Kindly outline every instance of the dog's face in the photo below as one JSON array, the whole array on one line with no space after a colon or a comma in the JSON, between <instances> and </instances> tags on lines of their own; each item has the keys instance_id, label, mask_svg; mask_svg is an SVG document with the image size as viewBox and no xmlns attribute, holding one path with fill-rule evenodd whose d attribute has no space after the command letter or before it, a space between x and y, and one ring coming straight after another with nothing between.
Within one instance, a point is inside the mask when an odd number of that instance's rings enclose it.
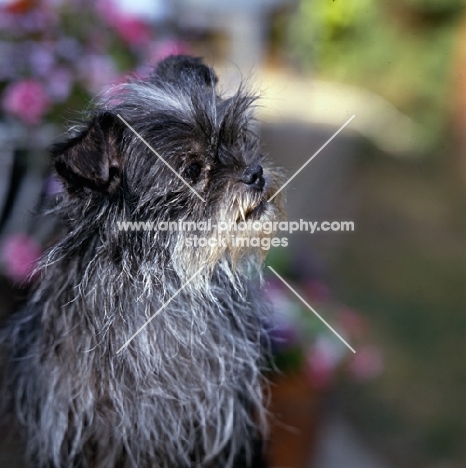
<instances>
[{"instance_id":1,"label":"dog's face","mask_svg":"<svg viewBox=\"0 0 466 468\"><path fill-rule=\"evenodd\" d=\"M126 220L135 221L147 221L212 220L214 225L221 221L237 223L244 221L273 221L281 218L281 197L268 201L281 186L279 173L269 168L260 150L257 137L251 130L251 106L255 99L241 91L229 98L221 98L216 91L217 78L212 70L195 58L179 56L169 58L160 63L148 81L135 81L116 87L85 128L67 142L54 146L54 166L66 185L69 197L73 197L84 206L104 201L109 206L124 203ZM226 249L215 248L206 253L209 262L216 262ZM221 234L231 238L231 232ZM229 242L228 250L234 250Z\"/></svg>"}]
</instances>

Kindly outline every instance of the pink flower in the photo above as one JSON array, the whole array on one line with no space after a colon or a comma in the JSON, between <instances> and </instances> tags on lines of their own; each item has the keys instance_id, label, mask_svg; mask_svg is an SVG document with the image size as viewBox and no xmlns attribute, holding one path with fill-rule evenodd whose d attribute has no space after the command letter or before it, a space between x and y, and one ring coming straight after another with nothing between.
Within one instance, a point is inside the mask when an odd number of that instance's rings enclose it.
<instances>
[{"instance_id":1,"label":"pink flower","mask_svg":"<svg viewBox=\"0 0 466 468\"><path fill-rule=\"evenodd\" d=\"M338 319L339 323L343 330L347 333L350 338L355 340L359 340L364 337L367 333L368 329L368 324L365 318L349 308L343 308L338 314Z\"/></svg>"},{"instance_id":2,"label":"pink flower","mask_svg":"<svg viewBox=\"0 0 466 468\"><path fill-rule=\"evenodd\" d=\"M117 17L113 24L113 26L122 39L131 45L142 45L147 44L150 40L150 29L146 23L138 18L134 17L129 17L125 15L122 15Z\"/></svg>"},{"instance_id":3,"label":"pink flower","mask_svg":"<svg viewBox=\"0 0 466 468\"><path fill-rule=\"evenodd\" d=\"M380 375L383 370L383 357L381 352L375 345L367 345L358 349L356 354L350 360L348 369L350 374L355 381L362 382L371 380Z\"/></svg>"},{"instance_id":4,"label":"pink flower","mask_svg":"<svg viewBox=\"0 0 466 468\"><path fill-rule=\"evenodd\" d=\"M134 15L133 15L121 10L114 0L104 0L97 2L97 10L105 21L112 26L121 38L130 45L141 46L149 43L151 36L151 31L148 23Z\"/></svg>"},{"instance_id":5,"label":"pink flower","mask_svg":"<svg viewBox=\"0 0 466 468\"><path fill-rule=\"evenodd\" d=\"M50 100L41 83L32 79L27 79L10 84L4 91L2 104L5 111L23 121L24 123L32 125L38 124L43 116L48 110L50 106Z\"/></svg>"},{"instance_id":6,"label":"pink flower","mask_svg":"<svg viewBox=\"0 0 466 468\"><path fill-rule=\"evenodd\" d=\"M165 40L155 44L153 49L150 54L150 63L155 64L161 61L165 58L172 55L190 55L190 50L186 43L176 40Z\"/></svg>"},{"instance_id":7,"label":"pink flower","mask_svg":"<svg viewBox=\"0 0 466 468\"><path fill-rule=\"evenodd\" d=\"M331 356L322 349L316 347L311 350L308 356L307 360L306 373L310 383L315 388L321 390L325 390L330 388L334 380L334 364Z\"/></svg>"},{"instance_id":8,"label":"pink flower","mask_svg":"<svg viewBox=\"0 0 466 468\"><path fill-rule=\"evenodd\" d=\"M21 233L7 237L2 243L0 247L0 257L4 266L5 273L13 280L17 282L26 282L31 279L31 275L38 260L41 254L41 249L38 243L26 234Z\"/></svg>"},{"instance_id":9,"label":"pink flower","mask_svg":"<svg viewBox=\"0 0 466 468\"><path fill-rule=\"evenodd\" d=\"M307 365L306 367L307 375L312 386L317 389L325 390L330 388L334 381L336 372L343 361L347 353L346 347L339 341L333 337L323 336L319 336L310 350L307 357Z\"/></svg>"}]
</instances>

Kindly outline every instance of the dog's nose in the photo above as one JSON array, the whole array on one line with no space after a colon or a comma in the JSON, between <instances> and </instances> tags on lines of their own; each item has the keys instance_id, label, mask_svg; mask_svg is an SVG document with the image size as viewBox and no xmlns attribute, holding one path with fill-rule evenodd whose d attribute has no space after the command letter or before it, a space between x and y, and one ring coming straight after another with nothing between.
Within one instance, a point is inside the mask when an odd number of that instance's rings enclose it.
<instances>
[{"instance_id":1,"label":"dog's nose","mask_svg":"<svg viewBox=\"0 0 466 468\"><path fill-rule=\"evenodd\" d=\"M255 188L262 189L265 184L265 180L263 176L263 169L261 165L256 165L252 166L248 166L243 172L242 176L240 180L247 185L249 185Z\"/></svg>"}]
</instances>

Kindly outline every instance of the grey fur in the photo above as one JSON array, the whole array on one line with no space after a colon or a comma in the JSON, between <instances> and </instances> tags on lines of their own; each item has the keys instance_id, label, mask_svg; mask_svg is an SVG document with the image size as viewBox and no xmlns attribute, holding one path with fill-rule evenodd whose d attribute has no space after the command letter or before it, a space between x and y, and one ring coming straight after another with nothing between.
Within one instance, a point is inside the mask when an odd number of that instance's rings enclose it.
<instances>
[{"instance_id":1,"label":"grey fur","mask_svg":"<svg viewBox=\"0 0 466 468\"><path fill-rule=\"evenodd\" d=\"M264 207L257 219L270 220L281 217L281 202L265 203L280 185L279 173L264 167L265 186L259 190L238 181L243 170L262 159L256 136L249 130L250 109L254 99L241 90L228 100L216 95L214 71L191 57L170 58L158 66L149 82L134 81L113 90L113 94L101 102L86 124L74 129L67 141L54 146L53 162L67 189L55 210L67 226L63 238L45 254L40 266L40 282L26 307L15 316L1 334L1 343L6 357L6 397L24 429L29 461L33 467L204 467L249 466L251 442L266 427L261 372L264 361L264 313L258 293L262 255L251 249L188 249L182 246L187 233L118 231L116 221L234 219L255 215L252 209L262 202ZM115 115L120 114L208 201L205 205L172 174ZM119 355L116 351L164 304L201 265L206 267ZM190 178L190 171L195 173L201 164L201 175Z\"/></svg>"}]
</instances>

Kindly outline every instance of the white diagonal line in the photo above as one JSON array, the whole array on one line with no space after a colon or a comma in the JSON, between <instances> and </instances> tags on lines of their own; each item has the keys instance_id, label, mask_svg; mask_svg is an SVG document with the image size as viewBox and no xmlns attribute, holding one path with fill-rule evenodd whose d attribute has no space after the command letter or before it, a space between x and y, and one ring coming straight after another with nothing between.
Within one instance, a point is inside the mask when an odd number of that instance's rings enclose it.
<instances>
[{"instance_id":1,"label":"white diagonal line","mask_svg":"<svg viewBox=\"0 0 466 468\"><path fill-rule=\"evenodd\" d=\"M293 179L312 161L330 142L355 118L354 114L346 123L342 125L338 131L315 153L312 157L297 170L294 175L289 178L287 182L268 199L268 203L275 198Z\"/></svg>"},{"instance_id":2,"label":"white diagonal line","mask_svg":"<svg viewBox=\"0 0 466 468\"><path fill-rule=\"evenodd\" d=\"M198 197L205 203L206 201L182 176L165 161L155 149L150 146L147 142L120 114L116 114L123 122L150 150L170 169L189 189Z\"/></svg>"},{"instance_id":3,"label":"white diagonal line","mask_svg":"<svg viewBox=\"0 0 466 468\"><path fill-rule=\"evenodd\" d=\"M350 349L353 353L357 352L342 338L340 334L333 329L321 316L321 315L312 308L304 299L270 266L267 266L285 285L290 290L300 299L302 303L308 307L330 330Z\"/></svg>"},{"instance_id":4,"label":"white diagonal line","mask_svg":"<svg viewBox=\"0 0 466 468\"><path fill-rule=\"evenodd\" d=\"M118 355L122 350L126 348L133 339L153 320L172 300L204 269L204 265L187 281L159 308L136 332L130 337L124 345L119 348L116 354Z\"/></svg>"}]
</instances>

